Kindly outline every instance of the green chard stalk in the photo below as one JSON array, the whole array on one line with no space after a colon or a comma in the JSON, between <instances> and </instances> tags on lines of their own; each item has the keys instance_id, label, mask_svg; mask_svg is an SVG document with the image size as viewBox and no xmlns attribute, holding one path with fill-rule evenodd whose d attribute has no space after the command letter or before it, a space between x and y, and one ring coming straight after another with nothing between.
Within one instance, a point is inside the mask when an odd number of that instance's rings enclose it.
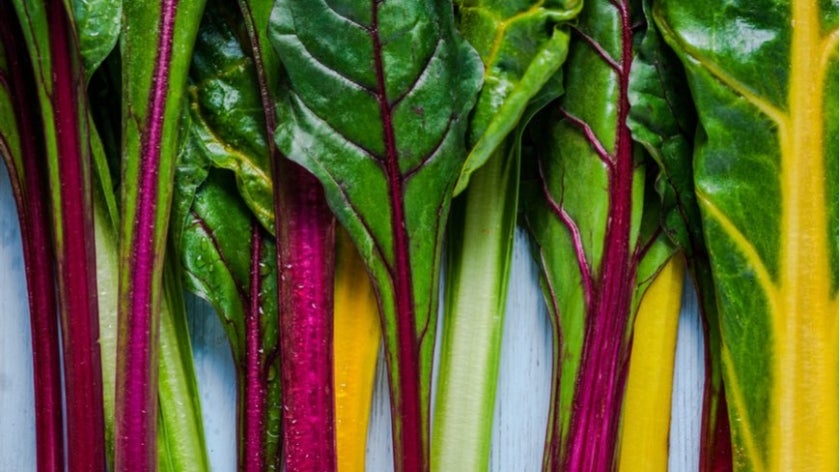
<instances>
[{"instance_id":1,"label":"green chard stalk","mask_svg":"<svg viewBox=\"0 0 840 472\"><path fill-rule=\"evenodd\" d=\"M433 470L486 470L489 465L489 452L507 288L518 208L521 132L532 115L561 93L558 71L566 57L569 33L562 23L576 16L582 4L577 1L545 3L526 0L501 6L490 2L459 2L460 31L477 50L484 63L484 83L469 125L469 143L473 146L462 171L456 193L469 183L461 197L454 201L448 229L445 305L438 385L435 407L431 466Z\"/></svg>"}]
</instances>

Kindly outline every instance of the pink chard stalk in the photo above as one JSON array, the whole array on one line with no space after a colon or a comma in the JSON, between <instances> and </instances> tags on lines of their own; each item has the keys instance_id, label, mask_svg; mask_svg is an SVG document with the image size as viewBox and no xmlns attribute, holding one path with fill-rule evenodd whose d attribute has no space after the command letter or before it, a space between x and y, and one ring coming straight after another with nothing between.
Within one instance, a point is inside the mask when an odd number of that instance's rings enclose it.
<instances>
[{"instance_id":1,"label":"pink chard stalk","mask_svg":"<svg viewBox=\"0 0 840 472\"><path fill-rule=\"evenodd\" d=\"M119 323L115 410L115 471L154 470L157 460L156 446L157 400L157 341L162 292L162 276L180 116L182 110L189 60L204 4L202 0L164 0L152 5L140 2L126 2L122 19L123 133L123 154L124 158L121 227L119 257L125 270L121 272L119 283Z\"/></svg>"},{"instance_id":2,"label":"pink chard stalk","mask_svg":"<svg viewBox=\"0 0 840 472\"><path fill-rule=\"evenodd\" d=\"M63 1L36 2L15 1L15 6L34 68L44 132L51 203L53 212L54 243L57 265L63 348L66 411L67 415L67 468L72 471L105 470L104 422L102 400L102 376L100 360L96 277L92 211L91 163L84 74L75 24Z\"/></svg>"},{"instance_id":3,"label":"pink chard stalk","mask_svg":"<svg viewBox=\"0 0 840 472\"><path fill-rule=\"evenodd\" d=\"M634 25L642 11L632 11L629 0L586 2L573 33L564 79L565 94L551 115L546 115L545 143L538 143L536 169L541 189L526 208L527 222L534 239L536 256L543 269L543 286L554 327L555 357L553 390L543 470L576 470L609 471L616 462L617 437L628 367L634 315L638 302L650 281L674 250L658 225L661 217L659 197L644 188L655 175L646 171L647 162L626 124L630 111L629 93L631 65L635 55L633 44Z\"/></svg>"},{"instance_id":4,"label":"pink chard stalk","mask_svg":"<svg viewBox=\"0 0 840 472\"><path fill-rule=\"evenodd\" d=\"M284 463L287 471L336 470L333 383L333 308L335 221L327 204L321 183L307 170L283 156L274 145L274 133L278 120L287 116L276 117L274 99L280 63L266 35L273 2L240 0L239 4L243 14L251 46L265 117L272 179L274 183L275 233L277 237L278 296L280 302L279 336L282 378Z\"/></svg>"},{"instance_id":5,"label":"pink chard stalk","mask_svg":"<svg viewBox=\"0 0 840 472\"><path fill-rule=\"evenodd\" d=\"M57 316L54 282L53 250L50 238L49 195L44 182L45 176L43 150L37 138L41 133L40 119L31 106L37 99L33 90L34 78L21 31L9 2L4 0L0 5L0 101L3 105L0 119L4 124L0 129L0 153L5 161L18 211L22 240L29 305L32 342L37 467L39 471L64 471L61 384Z\"/></svg>"}]
</instances>

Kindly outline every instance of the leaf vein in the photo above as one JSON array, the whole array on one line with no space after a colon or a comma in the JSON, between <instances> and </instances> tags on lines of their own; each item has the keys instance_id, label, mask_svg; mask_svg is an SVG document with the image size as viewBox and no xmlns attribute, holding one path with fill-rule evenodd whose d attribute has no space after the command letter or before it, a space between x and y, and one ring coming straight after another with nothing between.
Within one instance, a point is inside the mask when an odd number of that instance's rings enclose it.
<instances>
[{"instance_id":1,"label":"leaf vein","mask_svg":"<svg viewBox=\"0 0 840 472\"><path fill-rule=\"evenodd\" d=\"M768 302L773 313L778 313L775 298L775 294L777 290L772 278L763 260L757 251L755 247L727 216L710 200L709 196L700 191L696 191L698 201L706 210L710 217L717 221L724 231L741 251L746 258L749 265L753 270L760 286L768 295Z\"/></svg>"}]
</instances>

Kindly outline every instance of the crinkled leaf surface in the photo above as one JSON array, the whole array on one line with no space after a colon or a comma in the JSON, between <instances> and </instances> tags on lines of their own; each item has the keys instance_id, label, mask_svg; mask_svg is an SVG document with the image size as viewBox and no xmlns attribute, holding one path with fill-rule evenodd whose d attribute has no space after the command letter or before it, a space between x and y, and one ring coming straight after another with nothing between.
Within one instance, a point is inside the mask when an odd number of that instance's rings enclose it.
<instances>
[{"instance_id":1,"label":"crinkled leaf surface","mask_svg":"<svg viewBox=\"0 0 840 472\"><path fill-rule=\"evenodd\" d=\"M355 241L374 278L382 312L391 386L397 468L403 470L401 434L418 435L408 447L425 449L407 460L424 462L428 454L429 381L437 304L437 276L443 228L451 193L465 156L464 141L465 117L481 82L481 64L474 50L454 32L451 6L443 2L391 0L385 1L349 1L332 4L289 0L275 3L269 33L288 74L288 86L278 94L281 121L275 134L279 150L311 171L322 182L331 208ZM403 409L413 410L403 420Z\"/></svg>"},{"instance_id":2,"label":"crinkled leaf surface","mask_svg":"<svg viewBox=\"0 0 840 472\"><path fill-rule=\"evenodd\" d=\"M204 155L208 157L214 167L228 169L234 172L240 194L264 227L270 232L274 233L274 214L265 120L254 67L239 11L233 7L210 3L197 38L191 66L190 108L193 130Z\"/></svg>"},{"instance_id":3,"label":"crinkled leaf surface","mask_svg":"<svg viewBox=\"0 0 840 472\"><path fill-rule=\"evenodd\" d=\"M731 2L722 10L703 3L661 1L653 11L658 27L685 65L702 132L695 151L695 183L717 290L721 321L724 375L733 433L735 467L739 470L831 470L837 468L837 335L837 245L838 43L836 2L791 1Z\"/></svg>"}]
</instances>

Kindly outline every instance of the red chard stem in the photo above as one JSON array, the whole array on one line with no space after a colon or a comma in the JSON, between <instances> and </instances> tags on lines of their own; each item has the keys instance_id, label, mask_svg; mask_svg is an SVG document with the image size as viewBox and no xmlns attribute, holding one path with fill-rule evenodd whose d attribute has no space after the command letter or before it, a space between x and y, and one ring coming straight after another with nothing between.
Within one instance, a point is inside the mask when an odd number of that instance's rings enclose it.
<instances>
[{"instance_id":1,"label":"red chard stem","mask_svg":"<svg viewBox=\"0 0 840 472\"><path fill-rule=\"evenodd\" d=\"M58 338L57 310L54 285L53 247L50 240L49 195L44 184L43 153L36 138L41 134L40 121L30 104L37 100L33 88L34 80L31 76L31 65L25 53L26 49L22 42L20 28L11 12L11 5L4 1L0 13L0 50L7 61L8 70L0 70L0 87L11 97L20 141L20 160L12 158L13 151L4 135L5 130L0 131L0 153L5 159L18 211L21 230L29 306L32 343L37 467L40 472L64 471L60 356Z\"/></svg>"}]
</instances>

